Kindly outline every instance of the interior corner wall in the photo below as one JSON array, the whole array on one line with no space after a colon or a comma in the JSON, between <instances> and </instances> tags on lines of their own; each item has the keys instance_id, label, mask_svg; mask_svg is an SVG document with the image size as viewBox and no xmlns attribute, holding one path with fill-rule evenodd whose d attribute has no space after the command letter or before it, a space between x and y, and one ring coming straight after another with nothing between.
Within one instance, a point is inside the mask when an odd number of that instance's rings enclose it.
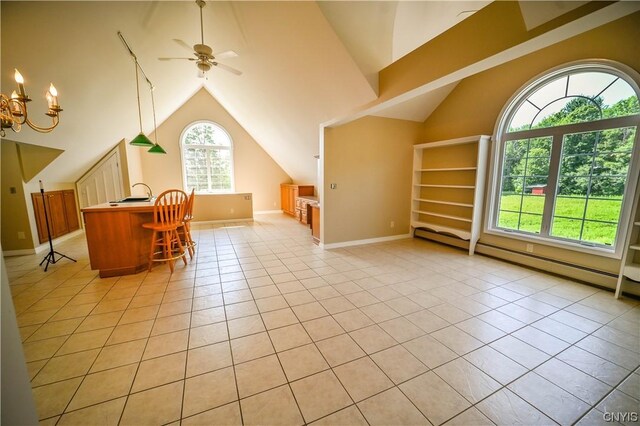
<instances>
[{"instance_id":1,"label":"interior corner wall","mask_svg":"<svg viewBox=\"0 0 640 426\"><path fill-rule=\"evenodd\" d=\"M143 178L141 158L141 149L137 147L130 145L127 140L123 139L118 146L120 156L122 164L122 174L124 190L124 196L130 196L132 191L131 186L136 183L143 182Z\"/></svg>"},{"instance_id":2,"label":"interior corner wall","mask_svg":"<svg viewBox=\"0 0 640 426\"><path fill-rule=\"evenodd\" d=\"M281 168L222 106L203 88L158 127L159 144L167 151L166 155L151 154L144 152L140 153L143 179L153 190L155 195L170 188L183 188L180 136L187 125L200 120L210 120L220 125L231 135L233 146L235 193L253 193L253 207L254 211L280 210L280 183L291 182L291 178ZM154 141L154 134L149 136Z\"/></svg>"},{"instance_id":3,"label":"interior corner wall","mask_svg":"<svg viewBox=\"0 0 640 426\"><path fill-rule=\"evenodd\" d=\"M430 116L424 124L423 138L426 142L467 136L477 134L487 134L492 135L501 111L512 95L533 78L549 69L574 61L594 58L613 60L640 71L640 59L637 42L640 38L640 13L636 13L590 31L465 79L461 81L451 93ZM619 267L618 260L535 244L534 251L537 256L557 260L617 274ZM481 235L480 242L519 252L526 252L525 242L484 233Z\"/></svg>"},{"instance_id":4,"label":"interior corner wall","mask_svg":"<svg viewBox=\"0 0 640 426\"><path fill-rule=\"evenodd\" d=\"M404 120L368 116L338 127L325 129L324 140L324 198L321 203L321 209L324 219L323 244L328 244L387 237L409 233L413 145L419 142L422 124ZM330 189L333 183L337 184L337 189ZM394 221L394 227L389 226Z\"/></svg>"},{"instance_id":5,"label":"interior corner wall","mask_svg":"<svg viewBox=\"0 0 640 426\"><path fill-rule=\"evenodd\" d=\"M1 191L0 195L1 215L1 243L4 251L29 250L35 248L29 218L25 193L22 178L16 143L3 138L1 145ZM19 231L25 234L23 239L18 238Z\"/></svg>"}]
</instances>

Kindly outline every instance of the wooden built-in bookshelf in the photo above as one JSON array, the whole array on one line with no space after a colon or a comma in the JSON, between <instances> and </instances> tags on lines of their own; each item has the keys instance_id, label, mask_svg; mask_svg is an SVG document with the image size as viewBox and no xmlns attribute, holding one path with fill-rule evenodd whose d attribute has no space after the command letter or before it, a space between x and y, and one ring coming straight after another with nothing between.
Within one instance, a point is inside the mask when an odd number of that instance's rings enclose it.
<instances>
[{"instance_id":1,"label":"wooden built-in bookshelf","mask_svg":"<svg viewBox=\"0 0 640 426\"><path fill-rule=\"evenodd\" d=\"M442 141L419 144L414 146L411 225L413 231L420 229L457 238L468 242L469 254L473 254L480 234L490 136L482 135Z\"/></svg>"}]
</instances>

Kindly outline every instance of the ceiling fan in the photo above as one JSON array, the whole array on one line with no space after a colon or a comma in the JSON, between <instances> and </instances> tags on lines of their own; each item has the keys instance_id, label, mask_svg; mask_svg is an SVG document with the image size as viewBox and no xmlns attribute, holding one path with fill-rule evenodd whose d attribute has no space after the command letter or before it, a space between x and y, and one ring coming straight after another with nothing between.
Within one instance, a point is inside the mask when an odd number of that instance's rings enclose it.
<instances>
[{"instance_id":1,"label":"ceiling fan","mask_svg":"<svg viewBox=\"0 0 640 426\"><path fill-rule=\"evenodd\" d=\"M196 3L200 9L201 37L201 43L191 47L181 39L172 39L178 44L192 53L195 57L162 57L157 59L162 61L173 60L184 60L195 61L198 69L198 77L203 78L205 72L209 71L214 66L221 68L237 75L241 75L242 72L227 65L220 63L216 60L220 59L238 57L237 53L231 50L214 54L212 48L204 43L203 22L203 17L202 10L205 5L205 0L196 0Z\"/></svg>"}]
</instances>

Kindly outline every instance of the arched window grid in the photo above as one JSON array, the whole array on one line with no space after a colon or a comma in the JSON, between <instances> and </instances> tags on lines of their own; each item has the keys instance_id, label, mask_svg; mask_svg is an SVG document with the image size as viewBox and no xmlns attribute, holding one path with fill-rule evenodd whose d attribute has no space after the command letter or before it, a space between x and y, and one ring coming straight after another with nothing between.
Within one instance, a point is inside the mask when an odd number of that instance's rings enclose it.
<instances>
[{"instance_id":1,"label":"arched window grid","mask_svg":"<svg viewBox=\"0 0 640 426\"><path fill-rule=\"evenodd\" d=\"M185 190L189 193L193 188L198 194L217 193L228 193L234 191L233 152L233 142L228 132L220 125L211 121L197 121L186 126L181 135L180 139L182 159L183 180Z\"/></svg>"},{"instance_id":2,"label":"arched window grid","mask_svg":"<svg viewBox=\"0 0 640 426\"><path fill-rule=\"evenodd\" d=\"M517 238L604 254L610 257L620 257L619 235L625 232L634 191L638 180L638 128L640 124L637 73L633 72L633 77L609 64L592 63L567 66L537 79L515 95L503 111L497 126L497 136L494 158L492 194L487 217L486 230ZM590 93L571 93L569 87L572 76L601 73L602 80L611 79ZM561 79L565 79L563 91L541 103L530 100L533 95ZM602 95L609 90L620 92L623 82L630 96L605 105ZM527 121L512 125L515 117L524 106L536 111ZM537 125L555 114L570 119L557 125ZM572 114L582 108L590 108L588 120L572 120ZM539 118L549 106L560 101L564 101L563 108ZM572 111L568 110L570 105L577 107Z\"/></svg>"}]
</instances>

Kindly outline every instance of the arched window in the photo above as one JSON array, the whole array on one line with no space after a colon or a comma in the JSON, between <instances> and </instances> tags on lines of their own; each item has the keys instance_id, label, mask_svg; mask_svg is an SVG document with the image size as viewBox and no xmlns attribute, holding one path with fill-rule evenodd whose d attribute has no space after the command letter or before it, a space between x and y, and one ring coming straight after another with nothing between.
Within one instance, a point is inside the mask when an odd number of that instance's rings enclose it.
<instances>
[{"instance_id":1,"label":"arched window","mask_svg":"<svg viewBox=\"0 0 640 426\"><path fill-rule=\"evenodd\" d=\"M497 128L497 141L494 162L492 201L489 218L489 231L531 240L544 240L548 243L611 255L620 254L617 246L618 236L626 232L634 191L638 181L640 109L638 83L629 76L633 71L624 72L610 64L589 63L571 66L548 73L521 90L506 107Z\"/></svg>"},{"instance_id":2,"label":"arched window","mask_svg":"<svg viewBox=\"0 0 640 426\"><path fill-rule=\"evenodd\" d=\"M224 128L212 122L203 121L194 123L186 127L181 136L184 186L189 193L194 187L197 193L211 193L234 192L233 159L233 146L231 138Z\"/></svg>"}]
</instances>

